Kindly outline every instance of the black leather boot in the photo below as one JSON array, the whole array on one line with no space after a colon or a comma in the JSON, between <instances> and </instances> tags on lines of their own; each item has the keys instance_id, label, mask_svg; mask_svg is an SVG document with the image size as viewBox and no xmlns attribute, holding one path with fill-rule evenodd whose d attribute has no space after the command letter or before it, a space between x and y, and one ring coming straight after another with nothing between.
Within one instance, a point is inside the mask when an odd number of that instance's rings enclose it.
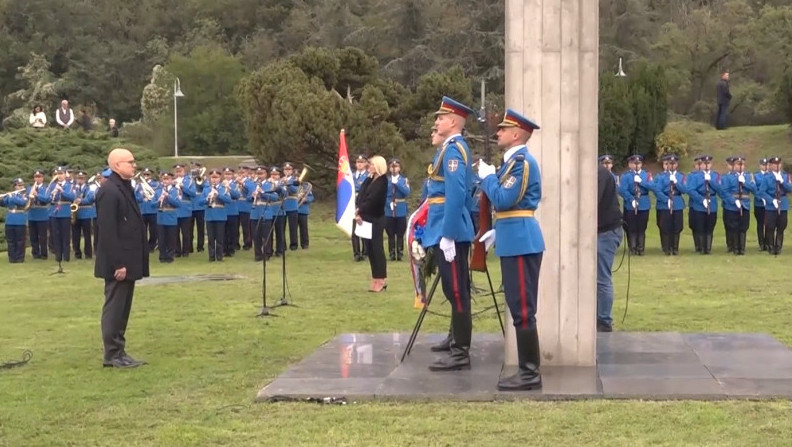
<instances>
[{"instance_id":1,"label":"black leather boot","mask_svg":"<svg viewBox=\"0 0 792 447\"><path fill-rule=\"evenodd\" d=\"M500 379L497 385L498 390L507 391L527 390L540 389L542 386L541 374L539 373L540 359L538 332L536 328L530 329L515 328L517 344L519 369L516 375Z\"/></svg>"},{"instance_id":2,"label":"black leather boot","mask_svg":"<svg viewBox=\"0 0 792 447\"><path fill-rule=\"evenodd\" d=\"M672 254L669 246L669 235L668 235L664 233L660 233L661 247L664 254L668 255Z\"/></svg>"},{"instance_id":3,"label":"black leather boot","mask_svg":"<svg viewBox=\"0 0 792 447\"><path fill-rule=\"evenodd\" d=\"M711 234L706 234L704 238L704 242L705 244L703 248L705 252L705 254L710 254L712 245L713 235Z\"/></svg>"},{"instance_id":4,"label":"black leather boot","mask_svg":"<svg viewBox=\"0 0 792 447\"><path fill-rule=\"evenodd\" d=\"M701 241L700 237L700 233L694 232L693 237L695 249L696 252L699 253L701 252L701 246L700 241Z\"/></svg>"},{"instance_id":5,"label":"black leather boot","mask_svg":"<svg viewBox=\"0 0 792 447\"><path fill-rule=\"evenodd\" d=\"M452 338L452 327L453 319L449 326L449 329L447 337L441 341L441 342L430 347L430 351L435 352L442 352L449 351Z\"/></svg>"},{"instance_id":6,"label":"black leather boot","mask_svg":"<svg viewBox=\"0 0 792 447\"><path fill-rule=\"evenodd\" d=\"M469 349L471 341L472 329L472 321L469 313L459 312L452 313L452 339L449 348L448 354L433 363L428 367L432 371L450 371L470 369L470 364Z\"/></svg>"},{"instance_id":7,"label":"black leather boot","mask_svg":"<svg viewBox=\"0 0 792 447\"><path fill-rule=\"evenodd\" d=\"M779 230L777 230L777 234L775 239L774 254L778 256L781 252L783 244L784 234L784 233Z\"/></svg>"},{"instance_id":8,"label":"black leather boot","mask_svg":"<svg viewBox=\"0 0 792 447\"><path fill-rule=\"evenodd\" d=\"M680 234L676 233L672 235L672 255L677 255L679 250Z\"/></svg>"},{"instance_id":9,"label":"black leather boot","mask_svg":"<svg viewBox=\"0 0 792 447\"><path fill-rule=\"evenodd\" d=\"M727 253L733 253L734 251L734 232L731 230L726 229L725 231L726 233Z\"/></svg>"},{"instance_id":10,"label":"black leather boot","mask_svg":"<svg viewBox=\"0 0 792 447\"><path fill-rule=\"evenodd\" d=\"M745 254L746 242L746 233L744 232L740 232L738 233L737 242L737 255L743 255Z\"/></svg>"},{"instance_id":11,"label":"black leather boot","mask_svg":"<svg viewBox=\"0 0 792 447\"><path fill-rule=\"evenodd\" d=\"M628 243L631 255L632 254L636 254L637 256L637 238L635 234L629 234L628 237Z\"/></svg>"},{"instance_id":12,"label":"black leather boot","mask_svg":"<svg viewBox=\"0 0 792 447\"><path fill-rule=\"evenodd\" d=\"M398 261L402 261L403 257L403 249L402 247L398 247L396 253L396 260Z\"/></svg>"},{"instance_id":13,"label":"black leather boot","mask_svg":"<svg viewBox=\"0 0 792 447\"><path fill-rule=\"evenodd\" d=\"M643 233L638 235L637 240L637 249L638 255L643 256L645 247L645 233Z\"/></svg>"}]
</instances>

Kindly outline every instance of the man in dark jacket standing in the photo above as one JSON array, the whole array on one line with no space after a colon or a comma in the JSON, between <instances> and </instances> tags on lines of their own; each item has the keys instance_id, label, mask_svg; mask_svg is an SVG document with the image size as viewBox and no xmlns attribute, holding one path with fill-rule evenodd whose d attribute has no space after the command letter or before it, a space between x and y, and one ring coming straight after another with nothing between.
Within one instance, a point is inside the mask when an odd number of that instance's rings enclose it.
<instances>
[{"instance_id":1,"label":"man in dark jacket standing","mask_svg":"<svg viewBox=\"0 0 792 447\"><path fill-rule=\"evenodd\" d=\"M729 87L729 72L724 72L721 77L721 79L717 85L717 100L718 108L716 120L716 129L722 130L727 128L727 122L729 105L732 97Z\"/></svg>"},{"instance_id":2,"label":"man in dark jacket standing","mask_svg":"<svg viewBox=\"0 0 792 447\"><path fill-rule=\"evenodd\" d=\"M614 296L611 270L616 251L622 239L622 214L619 207L615 178L610 171L601 165L598 165L598 239L597 262L597 332L612 332L612 320L611 313Z\"/></svg>"},{"instance_id":3,"label":"man in dark jacket standing","mask_svg":"<svg viewBox=\"0 0 792 447\"><path fill-rule=\"evenodd\" d=\"M96 259L94 277L105 279L105 301L102 312L101 327L104 346L104 367L134 368L147 362L135 360L126 354L124 336L130 314L135 284L136 280L149 276L148 250L144 222L130 180L134 177L136 164L132 153L124 148L112 149L108 157L108 166L112 172L96 194L97 226L96 230L97 238Z\"/></svg>"}]
</instances>

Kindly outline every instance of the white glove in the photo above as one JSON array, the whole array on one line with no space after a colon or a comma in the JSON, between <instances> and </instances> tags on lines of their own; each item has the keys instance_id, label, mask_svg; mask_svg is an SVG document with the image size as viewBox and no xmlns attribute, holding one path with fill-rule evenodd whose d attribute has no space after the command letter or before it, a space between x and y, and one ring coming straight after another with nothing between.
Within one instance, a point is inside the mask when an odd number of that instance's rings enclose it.
<instances>
[{"instance_id":1,"label":"white glove","mask_svg":"<svg viewBox=\"0 0 792 447\"><path fill-rule=\"evenodd\" d=\"M746 183L745 182L745 177L743 173L740 173L738 176L738 182L742 184Z\"/></svg>"},{"instance_id":2,"label":"white glove","mask_svg":"<svg viewBox=\"0 0 792 447\"><path fill-rule=\"evenodd\" d=\"M478 169L478 175L480 179L483 179L490 175L494 175L496 171L494 166L488 164L482 160L479 162Z\"/></svg>"},{"instance_id":3,"label":"white glove","mask_svg":"<svg viewBox=\"0 0 792 447\"><path fill-rule=\"evenodd\" d=\"M670 175L669 178L670 182L674 184L678 183L675 175Z\"/></svg>"},{"instance_id":4,"label":"white glove","mask_svg":"<svg viewBox=\"0 0 792 447\"><path fill-rule=\"evenodd\" d=\"M774 176L777 182L783 182L783 178L781 173L779 172L774 172Z\"/></svg>"},{"instance_id":5,"label":"white glove","mask_svg":"<svg viewBox=\"0 0 792 447\"><path fill-rule=\"evenodd\" d=\"M635 175L634 176L634 182L637 183L641 183L642 181L641 176L637 174Z\"/></svg>"},{"instance_id":6,"label":"white glove","mask_svg":"<svg viewBox=\"0 0 792 447\"><path fill-rule=\"evenodd\" d=\"M398 182L398 176L391 176L391 181L393 184L397 184Z\"/></svg>"},{"instance_id":7,"label":"white glove","mask_svg":"<svg viewBox=\"0 0 792 447\"><path fill-rule=\"evenodd\" d=\"M735 205L738 209L742 208L742 203L739 199L735 199Z\"/></svg>"},{"instance_id":8,"label":"white glove","mask_svg":"<svg viewBox=\"0 0 792 447\"><path fill-rule=\"evenodd\" d=\"M763 204L766 208L766 200L764 199L762 199Z\"/></svg>"},{"instance_id":9,"label":"white glove","mask_svg":"<svg viewBox=\"0 0 792 447\"><path fill-rule=\"evenodd\" d=\"M776 209L779 209L779 200L777 199L773 199L773 204Z\"/></svg>"},{"instance_id":10,"label":"white glove","mask_svg":"<svg viewBox=\"0 0 792 447\"><path fill-rule=\"evenodd\" d=\"M390 205L390 210L393 211L394 211L395 207L395 204L392 200L389 205Z\"/></svg>"},{"instance_id":11,"label":"white glove","mask_svg":"<svg viewBox=\"0 0 792 447\"><path fill-rule=\"evenodd\" d=\"M495 242L495 236L496 234L495 229L491 229L479 238L479 242L484 243L485 251L489 251L492 246Z\"/></svg>"},{"instance_id":12,"label":"white glove","mask_svg":"<svg viewBox=\"0 0 792 447\"><path fill-rule=\"evenodd\" d=\"M704 177L705 181L711 181L711 174L709 173L704 173Z\"/></svg>"},{"instance_id":13,"label":"white glove","mask_svg":"<svg viewBox=\"0 0 792 447\"><path fill-rule=\"evenodd\" d=\"M452 263L456 255L455 246L455 241L444 237L440 239L439 247L444 253L445 260Z\"/></svg>"},{"instance_id":14,"label":"white glove","mask_svg":"<svg viewBox=\"0 0 792 447\"><path fill-rule=\"evenodd\" d=\"M707 199L703 199L702 204L703 202L704 207L707 208L709 206L709 202L711 202Z\"/></svg>"},{"instance_id":15,"label":"white glove","mask_svg":"<svg viewBox=\"0 0 792 447\"><path fill-rule=\"evenodd\" d=\"M638 205L638 201L636 200L632 200L632 207L633 209L637 209Z\"/></svg>"},{"instance_id":16,"label":"white glove","mask_svg":"<svg viewBox=\"0 0 792 447\"><path fill-rule=\"evenodd\" d=\"M411 252L412 256L415 261L420 261L425 258L425 252L421 245L418 241L414 240L411 245Z\"/></svg>"},{"instance_id":17,"label":"white glove","mask_svg":"<svg viewBox=\"0 0 792 447\"><path fill-rule=\"evenodd\" d=\"M673 208L673 203L672 199L668 199L668 206L669 210Z\"/></svg>"}]
</instances>

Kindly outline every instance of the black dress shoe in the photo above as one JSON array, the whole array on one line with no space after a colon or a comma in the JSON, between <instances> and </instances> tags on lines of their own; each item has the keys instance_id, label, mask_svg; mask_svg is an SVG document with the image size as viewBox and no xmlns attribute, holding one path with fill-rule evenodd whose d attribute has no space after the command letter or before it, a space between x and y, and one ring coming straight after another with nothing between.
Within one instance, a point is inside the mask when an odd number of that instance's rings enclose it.
<instances>
[{"instance_id":1,"label":"black dress shoe","mask_svg":"<svg viewBox=\"0 0 792 447\"><path fill-rule=\"evenodd\" d=\"M613 332L612 325L602 323L598 321L597 324L597 332Z\"/></svg>"},{"instance_id":2,"label":"black dress shoe","mask_svg":"<svg viewBox=\"0 0 792 447\"><path fill-rule=\"evenodd\" d=\"M109 367L122 369L126 369L135 368L142 365L140 363L134 362L130 362L129 359L122 357L117 357L108 361L106 359L103 363L103 367Z\"/></svg>"},{"instance_id":3,"label":"black dress shoe","mask_svg":"<svg viewBox=\"0 0 792 447\"><path fill-rule=\"evenodd\" d=\"M80 253L76 254L75 253L75 258L78 259L82 259L82 254L78 254Z\"/></svg>"},{"instance_id":4,"label":"black dress shoe","mask_svg":"<svg viewBox=\"0 0 792 447\"><path fill-rule=\"evenodd\" d=\"M122 352L120 356L119 357L127 361L127 362L139 365L145 365L148 363L144 360L137 360L128 355L126 352Z\"/></svg>"}]
</instances>

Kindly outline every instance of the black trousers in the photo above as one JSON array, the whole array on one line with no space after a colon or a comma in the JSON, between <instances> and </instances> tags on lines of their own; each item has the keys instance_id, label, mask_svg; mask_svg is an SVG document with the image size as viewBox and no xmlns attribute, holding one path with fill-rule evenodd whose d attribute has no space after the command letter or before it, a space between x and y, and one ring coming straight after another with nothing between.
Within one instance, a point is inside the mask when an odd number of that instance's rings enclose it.
<instances>
[{"instance_id":1,"label":"black trousers","mask_svg":"<svg viewBox=\"0 0 792 447\"><path fill-rule=\"evenodd\" d=\"M372 278L379 279L387 278L387 270L385 257L383 236L384 226L384 217L380 217L372 220L372 239L368 240L363 239L363 243L367 246L368 255L371 268Z\"/></svg>"},{"instance_id":2,"label":"black trousers","mask_svg":"<svg viewBox=\"0 0 792 447\"><path fill-rule=\"evenodd\" d=\"M457 242L455 245L456 255L453 261L449 263L445 259L443 252L438 245L434 246L435 260L438 266L438 272L441 276L441 283L444 294L451 304L453 312L470 314L470 282L468 258L470 246L470 242Z\"/></svg>"},{"instance_id":3,"label":"black trousers","mask_svg":"<svg viewBox=\"0 0 792 447\"><path fill-rule=\"evenodd\" d=\"M227 256L233 256L238 248L239 246L239 215L229 215L226 222L223 254Z\"/></svg>"},{"instance_id":4,"label":"black trousers","mask_svg":"<svg viewBox=\"0 0 792 447\"><path fill-rule=\"evenodd\" d=\"M309 247L308 217L310 215L304 214L298 214L298 224L300 247L303 249L308 249Z\"/></svg>"},{"instance_id":5,"label":"black trousers","mask_svg":"<svg viewBox=\"0 0 792 447\"><path fill-rule=\"evenodd\" d=\"M388 238L388 251L391 257L395 257L402 258L404 247L404 236L406 229L406 217L385 217L385 226Z\"/></svg>"},{"instance_id":6,"label":"black trousers","mask_svg":"<svg viewBox=\"0 0 792 447\"><path fill-rule=\"evenodd\" d=\"M86 259L92 258L93 254L92 231L92 219L77 219L72 228L72 246L76 256L81 257L83 253L81 250L80 243L81 238L84 239L84 252Z\"/></svg>"},{"instance_id":7,"label":"black trousers","mask_svg":"<svg viewBox=\"0 0 792 447\"><path fill-rule=\"evenodd\" d=\"M783 246L784 231L786 230L788 220L787 211L783 211L779 212L774 210L773 211L767 210L765 214L765 243L769 248L774 250L776 254L780 253Z\"/></svg>"},{"instance_id":8,"label":"black trousers","mask_svg":"<svg viewBox=\"0 0 792 447\"><path fill-rule=\"evenodd\" d=\"M728 231L743 233L748 231L750 224L750 212L747 210L743 210L742 216L739 211L723 210L723 214L724 228Z\"/></svg>"},{"instance_id":9,"label":"black trousers","mask_svg":"<svg viewBox=\"0 0 792 447\"><path fill-rule=\"evenodd\" d=\"M250 249L252 245L251 233L250 224L250 213L240 212L239 215L239 224L241 228L243 246L241 247L239 246L239 242L237 239L237 244L234 249L241 249L239 248ZM236 232L239 233L239 230Z\"/></svg>"},{"instance_id":10,"label":"black trousers","mask_svg":"<svg viewBox=\"0 0 792 447\"><path fill-rule=\"evenodd\" d=\"M197 228L196 239L196 243L198 251L203 251L204 247L205 239L205 210L193 210L192 215L192 220L190 226L190 239L189 252L192 253L193 251L193 247L192 243L194 239L193 236L193 227Z\"/></svg>"},{"instance_id":11,"label":"black trousers","mask_svg":"<svg viewBox=\"0 0 792 447\"><path fill-rule=\"evenodd\" d=\"M255 260L261 260L265 256L270 257L272 254L272 239L273 235L271 235L273 222L272 219L261 218L256 220L251 220L252 234Z\"/></svg>"},{"instance_id":12,"label":"black trousers","mask_svg":"<svg viewBox=\"0 0 792 447\"><path fill-rule=\"evenodd\" d=\"M34 259L43 258L47 258L48 254L48 221L29 221L30 243L31 243L32 255Z\"/></svg>"},{"instance_id":13,"label":"black trousers","mask_svg":"<svg viewBox=\"0 0 792 447\"><path fill-rule=\"evenodd\" d=\"M298 215L297 211L290 211L286 213L286 218L288 223L289 239L289 250L298 250Z\"/></svg>"},{"instance_id":14,"label":"black trousers","mask_svg":"<svg viewBox=\"0 0 792 447\"><path fill-rule=\"evenodd\" d=\"M670 210L656 210L657 225L660 233L668 235L681 233L683 229L683 219L684 210L674 210L672 214Z\"/></svg>"},{"instance_id":15,"label":"black trousers","mask_svg":"<svg viewBox=\"0 0 792 447\"><path fill-rule=\"evenodd\" d=\"M172 226L158 225L158 236L159 258L160 262L172 262L175 256L178 240L178 236L179 226Z\"/></svg>"},{"instance_id":16,"label":"black trousers","mask_svg":"<svg viewBox=\"0 0 792 447\"><path fill-rule=\"evenodd\" d=\"M717 211L712 211L709 213L702 211L690 210L690 213L693 225L692 229L694 234L698 233L711 235L713 232L717 222Z\"/></svg>"},{"instance_id":17,"label":"black trousers","mask_svg":"<svg viewBox=\"0 0 792 447\"><path fill-rule=\"evenodd\" d=\"M274 223L275 255L278 256L284 253L286 249L285 228L286 216L275 216Z\"/></svg>"},{"instance_id":18,"label":"black trousers","mask_svg":"<svg viewBox=\"0 0 792 447\"><path fill-rule=\"evenodd\" d=\"M25 225L10 225L6 223L5 228L5 234L7 245L7 251L9 262L14 263L24 262L25 256L25 243L26 229Z\"/></svg>"},{"instance_id":19,"label":"black trousers","mask_svg":"<svg viewBox=\"0 0 792 447\"><path fill-rule=\"evenodd\" d=\"M367 254L367 250L366 246L359 237L355 235L356 222L353 220L352 234L351 239L353 250L353 255L357 256L361 255L365 256Z\"/></svg>"},{"instance_id":20,"label":"black trousers","mask_svg":"<svg viewBox=\"0 0 792 447\"><path fill-rule=\"evenodd\" d=\"M223 258L223 252L225 241L225 229L226 221L210 221L205 222L208 235L208 249L209 259L221 261Z\"/></svg>"},{"instance_id":21,"label":"black trousers","mask_svg":"<svg viewBox=\"0 0 792 447\"><path fill-rule=\"evenodd\" d=\"M155 247L157 246L158 235L157 220L157 214L143 214L144 225L146 228L149 235L148 242L149 252L153 252Z\"/></svg>"},{"instance_id":22,"label":"black trousers","mask_svg":"<svg viewBox=\"0 0 792 447\"><path fill-rule=\"evenodd\" d=\"M50 220L50 228L52 235L53 247L56 261L70 261L70 246L71 228L70 217L52 217Z\"/></svg>"},{"instance_id":23,"label":"black trousers","mask_svg":"<svg viewBox=\"0 0 792 447\"><path fill-rule=\"evenodd\" d=\"M534 329L536 325L536 318L539 274L542 260L542 253L506 257L501 257L502 279L505 299L513 319L514 328Z\"/></svg>"},{"instance_id":24,"label":"black trousers","mask_svg":"<svg viewBox=\"0 0 792 447\"><path fill-rule=\"evenodd\" d=\"M105 279L105 302L102 310L101 323L101 329L104 348L104 360L109 361L124 354L125 352L125 331L126 331L131 309L135 285L135 281L118 281Z\"/></svg>"},{"instance_id":25,"label":"black trousers","mask_svg":"<svg viewBox=\"0 0 792 447\"><path fill-rule=\"evenodd\" d=\"M186 256L190 253L192 245L191 234L192 230L192 217L179 217L177 220L177 237L175 247L175 257Z\"/></svg>"},{"instance_id":26,"label":"black trousers","mask_svg":"<svg viewBox=\"0 0 792 447\"><path fill-rule=\"evenodd\" d=\"M760 247L764 248L764 244L765 238L764 234L765 232L765 207L754 207L754 215L756 222L757 240L760 246Z\"/></svg>"}]
</instances>

